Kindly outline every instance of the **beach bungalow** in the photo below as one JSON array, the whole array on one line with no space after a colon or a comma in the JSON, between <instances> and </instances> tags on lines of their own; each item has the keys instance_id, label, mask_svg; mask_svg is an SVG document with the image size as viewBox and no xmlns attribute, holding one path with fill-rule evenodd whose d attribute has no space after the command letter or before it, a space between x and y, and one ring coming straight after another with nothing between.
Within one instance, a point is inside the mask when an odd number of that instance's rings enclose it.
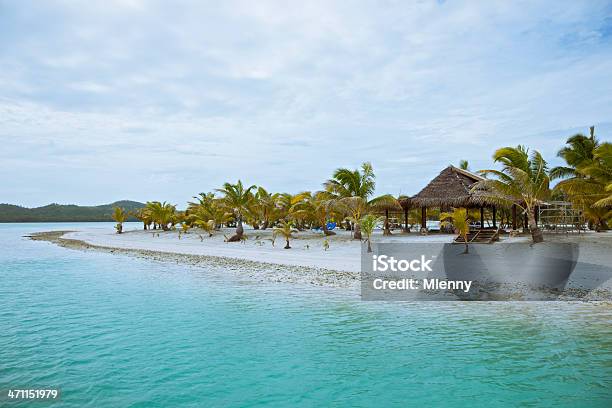
<instances>
[{"instance_id":1,"label":"beach bungalow","mask_svg":"<svg viewBox=\"0 0 612 408\"><path fill-rule=\"evenodd\" d=\"M494 236L497 230L496 205L481 204L482 200L478 200L475 194L471 190L474 184L484 179L483 177L466 170L451 165L443 170L418 193L410 198L410 203L413 208L421 208L421 229L426 231L427 221L427 209L432 207L447 210L452 207L460 207L469 209L480 208L480 222L478 230L471 235L476 240L488 240ZM484 211L486 207L490 208L492 212L492 227L485 232L485 220Z\"/></svg>"}]
</instances>

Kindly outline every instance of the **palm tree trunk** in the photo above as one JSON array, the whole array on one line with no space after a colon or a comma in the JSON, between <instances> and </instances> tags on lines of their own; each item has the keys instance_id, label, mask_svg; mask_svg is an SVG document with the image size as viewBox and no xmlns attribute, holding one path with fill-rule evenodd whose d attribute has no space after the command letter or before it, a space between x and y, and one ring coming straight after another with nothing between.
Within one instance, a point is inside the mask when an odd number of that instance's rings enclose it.
<instances>
[{"instance_id":1,"label":"palm tree trunk","mask_svg":"<svg viewBox=\"0 0 612 408\"><path fill-rule=\"evenodd\" d=\"M243 217L239 216L236 230L236 235L242 236L244 234L244 230L243 225L242 218Z\"/></svg>"},{"instance_id":2,"label":"palm tree trunk","mask_svg":"<svg viewBox=\"0 0 612 408\"><path fill-rule=\"evenodd\" d=\"M285 245L284 249L291 249L289 242L289 239L286 239L286 247Z\"/></svg>"},{"instance_id":3,"label":"palm tree trunk","mask_svg":"<svg viewBox=\"0 0 612 408\"><path fill-rule=\"evenodd\" d=\"M466 254L470 253L469 252L469 248L467 240L465 240L465 249L463 253Z\"/></svg>"},{"instance_id":4,"label":"palm tree trunk","mask_svg":"<svg viewBox=\"0 0 612 408\"><path fill-rule=\"evenodd\" d=\"M227 240L227 242L240 242L242 237L244 233L244 230L241 216L239 214L237 221L237 227L234 235Z\"/></svg>"},{"instance_id":5,"label":"palm tree trunk","mask_svg":"<svg viewBox=\"0 0 612 408\"><path fill-rule=\"evenodd\" d=\"M541 230L537 225L536 221L535 220L535 208L536 207L532 208L528 211L528 222L530 233L531 231L532 239L533 243L539 243L544 241L543 236L543 234Z\"/></svg>"},{"instance_id":6,"label":"palm tree trunk","mask_svg":"<svg viewBox=\"0 0 612 408\"><path fill-rule=\"evenodd\" d=\"M356 239L361 240L362 238L361 229L359 223L356 223L354 224L355 226L353 238Z\"/></svg>"},{"instance_id":7,"label":"palm tree trunk","mask_svg":"<svg viewBox=\"0 0 612 408\"><path fill-rule=\"evenodd\" d=\"M385 218L383 234L384 236L388 236L392 235L391 231L390 230L389 216L389 212L387 209L385 212Z\"/></svg>"},{"instance_id":8,"label":"palm tree trunk","mask_svg":"<svg viewBox=\"0 0 612 408\"><path fill-rule=\"evenodd\" d=\"M371 241L369 237L368 236L367 243L367 252L370 253L372 252L371 243Z\"/></svg>"}]
</instances>

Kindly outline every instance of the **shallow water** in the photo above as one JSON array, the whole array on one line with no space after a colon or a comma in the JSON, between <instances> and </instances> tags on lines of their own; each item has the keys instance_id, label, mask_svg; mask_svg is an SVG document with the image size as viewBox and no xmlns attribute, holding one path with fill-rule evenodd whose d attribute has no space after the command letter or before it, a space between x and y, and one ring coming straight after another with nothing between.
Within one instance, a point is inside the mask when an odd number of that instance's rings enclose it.
<instances>
[{"instance_id":1,"label":"shallow water","mask_svg":"<svg viewBox=\"0 0 612 408\"><path fill-rule=\"evenodd\" d=\"M62 388L60 402L39 402L35 406L257 406L261 405L346 406L522 406L612 407L612 305L571 302L481 303L442 302L402 303L361 302L355 293L344 290L285 284L256 283L223 277L225 272L102 253L69 250L44 242L32 242L20 236L35 231L75 228L79 224L0 224L0 389L50 386ZM112 224L96 224L103 228L112 228ZM13 402L9 406L28 406Z\"/></svg>"}]
</instances>

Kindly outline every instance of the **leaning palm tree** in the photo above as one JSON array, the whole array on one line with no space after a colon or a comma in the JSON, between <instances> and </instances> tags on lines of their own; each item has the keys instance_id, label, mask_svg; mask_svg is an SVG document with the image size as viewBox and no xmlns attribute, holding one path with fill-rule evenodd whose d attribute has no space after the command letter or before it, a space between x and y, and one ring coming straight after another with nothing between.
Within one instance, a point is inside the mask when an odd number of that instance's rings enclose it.
<instances>
[{"instance_id":1,"label":"leaning palm tree","mask_svg":"<svg viewBox=\"0 0 612 408\"><path fill-rule=\"evenodd\" d=\"M441 213L439 218L441 222L441 225L452 227L457 234L462 237L465 244L464 254L469 253L468 241L469 227L469 216L467 210L464 208L458 208L453 210L454 211L449 213L445 212Z\"/></svg>"},{"instance_id":2,"label":"leaning palm tree","mask_svg":"<svg viewBox=\"0 0 612 408\"><path fill-rule=\"evenodd\" d=\"M121 234L123 229L123 225L122 224L126 221L128 217L128 213L125 212L123 208L118 207L114 207L114 211L112 215L111 215L113 219L117 222L115 229L116 229L118 234Z\"/></svg>"},{"instance_id":3,"label":"leaning palm tree","mask_svg":"<svg viewBox=\"0 0 612 408\"><path fill-rule=\"evenodd\" d=\"M290 222L286 220L282 220L279 227L275 227L273 231L274 234L279 234L284 237L286 241L286 245L283 249L291 249L290 244L290 239L293 238L293 233L299 232L294 228Z\"/></svg>"},{"instance_id":4,"label":"leaning palm tree","mask_svg":"<svg viewBox=\"0 0 612 408\"><path fill-rule=\"evenodd\" d=\"M228 239L228 242L240 242L244 233L243 222L243 216L247 211L250 204L253 198L251 191L257 187L253 184L246 189L240 179L236 184L224 183L223 188L216 190L224 194L223 201L226 206L232 211L237 225L236 231L234 235Z\"/></svg>"},{"instance_id":5,"label":"leaning palm tree","mask_svg":"<svg viewBox=\"0 0 612 408\"><path fill-rule=\"evenodd\" d=\"M530 156L528 149L520 145L516 147L506 147L498 149L493 156L494 161L502 164L502 170L480 170L481 174L493 176L493 178L477 182L472 188L476 199L484 203L492 203L500 205L517 205L527 214L530 232L534 243L543 242L543 235L535 220L535 212L538 205L550 196L549 179L546 162L538 151L533 151Z\"/></svg>"},{"instance_id":6,"label":"leaning palm tree","mask_svg":"<svg viewBox=\"0 0 612 408\"><path fill-rule=\"evenodd\" d=\"M372 252L371 243L371 237L374 230L377 224L381 221L381 217L378 217L372 214L367 214L359 220L361 231L365 234L367 243L367 252L370 253Z\"/></svg>"}]
</instances>

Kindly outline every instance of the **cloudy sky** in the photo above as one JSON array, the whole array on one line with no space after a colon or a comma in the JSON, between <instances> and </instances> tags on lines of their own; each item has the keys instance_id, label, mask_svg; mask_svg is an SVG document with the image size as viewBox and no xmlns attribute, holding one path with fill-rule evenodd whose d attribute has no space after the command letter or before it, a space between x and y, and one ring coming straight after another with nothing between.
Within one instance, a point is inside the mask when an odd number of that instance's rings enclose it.
<instances>
[{"instance_id":1,"label":"cloudy sky","mask_svg":"<svg viewBox=\"0 0 612 408\"><path fill-rule=\"evenodd\" d=\"M612 3L608 1L451 1L308 2L66 1L0 1L0 201L35 206L50 203L102 204L121 199L170 201L181 206L195 194L218 187L223 181L240 179L276 191L316 190L337 166L356 166L367 160L372 162L378 178L378 193L414 194L446 165L466 158L474 169L491 167L491 155L498 146L524 144L542 151L552 163L565 138L594 124L601 139L612 139Z\"/></svg>"}]
</instances>

